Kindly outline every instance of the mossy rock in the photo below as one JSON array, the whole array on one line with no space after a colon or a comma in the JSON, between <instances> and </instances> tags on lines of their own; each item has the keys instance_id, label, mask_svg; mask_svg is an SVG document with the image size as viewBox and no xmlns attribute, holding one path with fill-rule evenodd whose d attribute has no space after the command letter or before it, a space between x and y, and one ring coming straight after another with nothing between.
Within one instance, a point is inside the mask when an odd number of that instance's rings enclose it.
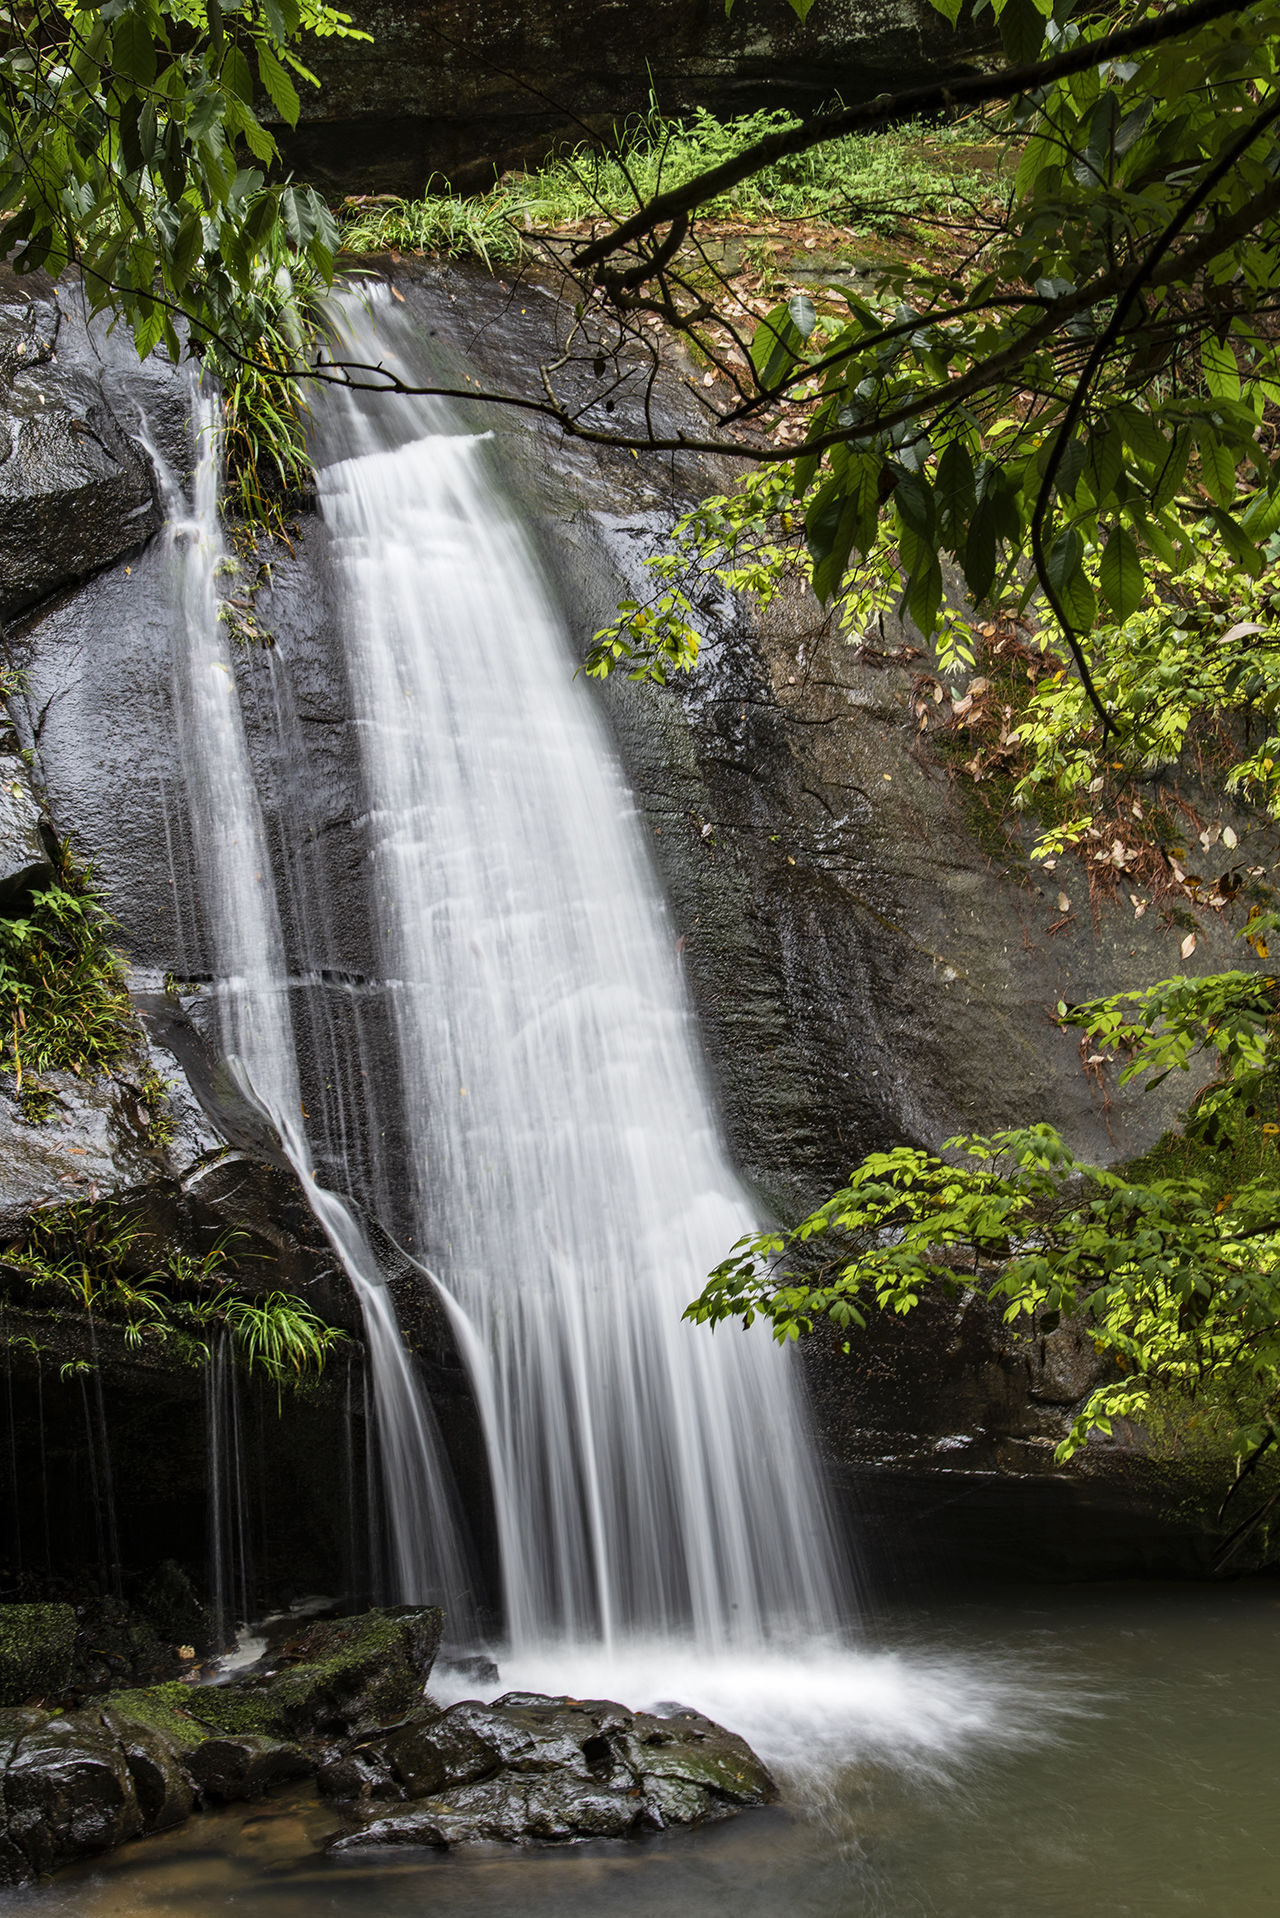
<instances>
[{"instance_id":1,"label":"mossy rock","mask_svg":"<svg viewBox=\"0 0 1280 1918\"><path fill-rule=\"evenodd\" d=\"M161 1736L183 1754L192 1752L209 1737L209 1725L191 1709L201 1689L183 1681L169 1681L154 1686L113 1691L105 1696L114 1720L134 1722Z\"/></svg>"},{"instance_id":2,"label":"mossy rock","mask_svg":"<svg viewBox=\"0 0 1280 1918\"><path fill-rule=\"evenodd\" d=\"M163 1733L190 1752L211 1732L289 1739L343 1734L361 1727L375 1727L403 1717L419 1706L443 1630L443 1613L437 1608L405 1608L378 1611L315 1624L290 1649L294 1662L268 1676L248 1676L223 1686L194 1686L178 1682L110 1695L111 1707Z\"/></svg>"},{"instance_id":3,"label":"mossy rock","mask_svg":"<svg viewBox=\"0 0 1280 1918\"><path fill-rule=\"evenodd\" d=\"M257 1732L283 1738L340 1733L399 1719L419 1705L443 1631L443 1613L437 1608L404 1608L379 1611L315 1624L290 1648L296 1662L268 1677L249 1677L234 1685L206 1689L189 1708L208 1723L228 1732Z\"/></svg>"},{"instance_id":4,"label":"mossy rock","mask_svg":"<svg viewBox=\"0 0 1280 1918\"><path fill-rule=\"evenodd\" d=\"M0 1706L18 1705L32 1699L55 1697L66 1689L70 1681L76 1632L76 1614L68 1603L0 1605Z\"/></svg>"}]
</instances>

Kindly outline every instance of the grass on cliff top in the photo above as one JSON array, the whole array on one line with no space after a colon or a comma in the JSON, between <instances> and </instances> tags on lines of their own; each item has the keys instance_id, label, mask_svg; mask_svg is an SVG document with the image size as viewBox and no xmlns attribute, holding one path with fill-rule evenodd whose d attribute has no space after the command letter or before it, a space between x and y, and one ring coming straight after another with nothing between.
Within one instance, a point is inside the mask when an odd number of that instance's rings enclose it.
<instances>
[{"instance_id":1,"label":"grass on cliff top","mask_svg":"<svg viewBox=\"0 0 1280 1918\"><path fill-rule=\"evenodd\" d=\"M612 147L579 146L526 173L504 175L487 194L460 197L445 188L412 202L397 199L351 200L344 207L343 246L351 252L406 250L477 258L490 265L512 262L525 250L525 235L563 230L624 216L657 191L671 188L753 144L768 133L799 124L794 115L772 109L722 123L703 108L683 124L654 111L628 124ZM704 208L703 221L766 229L802 223L830 226L852 235L894 235L904 221L919 217L963 228L999 191L999 146L965 124L945 128L904 127L842 140L781 160Z\"/></svg>"}]
</instances>

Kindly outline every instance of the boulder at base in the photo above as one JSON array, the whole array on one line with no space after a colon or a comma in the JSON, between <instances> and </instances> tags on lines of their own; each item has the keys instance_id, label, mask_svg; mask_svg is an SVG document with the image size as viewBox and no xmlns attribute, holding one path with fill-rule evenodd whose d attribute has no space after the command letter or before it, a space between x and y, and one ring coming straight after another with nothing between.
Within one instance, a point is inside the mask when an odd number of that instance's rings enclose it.
<instances>
[{"instance_id":1,"label":"boulder at base","mask_svg":"<svg viewBox=\"0 0 1280 1918\"><path fill-rule=\"evenodd\" d=\"M511 1692L491 1707L467 1700L440 1714L425 1709L382 1741L363 1746L358 1770L341 1762L318 1775L322 1791L344 1795L357 1788L351 1812L361 1823L332 1842L336 1852L382 1846L448 1847L476 1842L553 1843L639 1836L675 1825L706 1824L777 1797L776 1785L765 1767L743 1740L696 1712L677 1709L665 1716L631 1712L616 1703ZM388 1797L404 1801L388 1808Z\"/></svg>"},{"instance_id":2,"label":"boulder at base","mask_svg":"<svg viewBox=\"0 0 1280 1918\"><path fill-rule=\"evenodd\" d=\"M132 1837L181 1823L201 1801L213 1804L253 1798L315 1771L339 1739L362 1739L419 1710L444 1621L436 1608L399 1608L314 1624L281 1654L282 1668L244 1676L222 1687L174 1682L108 1693L93 1708L57 1714L41 1709L0 1710L0 1884L24 1884L65 1864L112 1848ZM66 1683L76 1622L71 1607L1 1607L0 1649L10 1646L9 1695L45 1695Z\"/></svg>"}]
</instances>

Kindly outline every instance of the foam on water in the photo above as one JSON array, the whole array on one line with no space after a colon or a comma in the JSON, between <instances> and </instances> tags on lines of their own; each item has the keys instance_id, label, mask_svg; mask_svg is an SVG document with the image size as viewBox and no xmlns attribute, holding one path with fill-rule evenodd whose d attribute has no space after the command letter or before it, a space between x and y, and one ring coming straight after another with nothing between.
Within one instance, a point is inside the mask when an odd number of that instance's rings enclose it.
<instances>
[{"instance_id":1,"label":"foam on water","mask_svg":"<svg viewBox=\"0 0 1280 1918\"><path fill-rule=\"evenodd\" d=\"M512 1690L615 1700L631 1709L659 1709L676 1704L696 1709L744 1737L796 1795L810 1801L813 1791L860 1763L888 1763L896 1768L944 1774L977 1748L1043 1738L1070 1705L1045 1674L1022 1660L915 1650L858 1650L830 1639L812 1639L793 1648L711 1656L697 1643L664 1637L630 1642L607 1650L597 1643L553 1644L500 1656L500 1681L482 1686L446 1671L432 1681L431 1693L447 1704L479 1695L489 1702Z\"/></svg>"}]
</instances>

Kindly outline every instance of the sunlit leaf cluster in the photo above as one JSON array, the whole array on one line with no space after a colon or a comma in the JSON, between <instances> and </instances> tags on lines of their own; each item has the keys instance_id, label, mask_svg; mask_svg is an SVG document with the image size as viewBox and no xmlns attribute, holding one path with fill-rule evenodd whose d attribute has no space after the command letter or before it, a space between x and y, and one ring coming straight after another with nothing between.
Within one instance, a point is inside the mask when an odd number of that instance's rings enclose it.
<instances>
[{"instance_id":1,"label":"sunlit leaf cluster","mask_svg":"<svg viewBox=\"0 0 1280 1918\"><path fill-rule=\"evenodd\" d=\"M110 0L98 7L39 0L34 7L5 7L0 55L0 208L3 251L19 272L78 266L91 308L123 316L143 357L161 343L177 359L185 332L198 350L217 342L230 357L253 350L255 299L285 253L322 278L330 277L338 237L330 212L314 188L267 176L279 158L271 122L294 125L300 112L299 86L313 82L298 50L304 34L350 33L349 17L313 0L208 0Z\"/></svg>"}]
</instances>

